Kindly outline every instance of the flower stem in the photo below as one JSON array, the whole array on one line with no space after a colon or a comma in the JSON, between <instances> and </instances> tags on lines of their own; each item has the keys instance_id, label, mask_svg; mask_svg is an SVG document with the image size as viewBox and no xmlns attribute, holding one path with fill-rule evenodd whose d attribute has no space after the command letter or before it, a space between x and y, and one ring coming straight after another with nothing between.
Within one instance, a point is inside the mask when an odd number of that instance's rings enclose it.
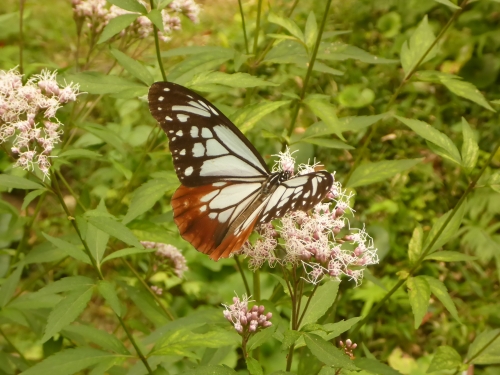
<instances>
[{"instance_id":1,"label":"flower stem","mask_svg":"<svg viewBox=\"0 0 500 375\"><path fill-rule=\"evenodd\" d=\"M245 44L245 49L247 54L249 54L249 47L248 43L246 27L245 23L245 19L242 4L242 0L238 0L239 7L242 23L243 33Z\"/></svg>"},{"instance_id":2,"label":"flower stem","mask_svg":"<svg viewBox=\"0 0 500 375\"><path fill-rule=\"evenodd\" d=\"M248 296L252 295L251 294L250 288L246 277L243 270L241 263L238 256L236 255L235 254L234 258L236 265L241 276L244 284L247 295Z\"/></svg>"},{"instance_id":3,"label":"flower stem","mask_svg":"<svg viewBox=\"0 0 500 375\"><path fill-rule=\"evenodd\" d=\"M450 19L437 36L433 42L422 55L415 65L412 68L405 76L399 86L391 97L386 107L386 112L388 111L401 92L404 86L411 78L426 57L461 13L467 4L469 0L464 0L459 9L456 10ZM357 168L361 162L368 147L379 126L379 121L372 126L359 151L353 164L343 182L343 186L347 186L348 183L353 173Z\"/></svg>"},{"instance_id":4,"label":"flower stem","mask_svg":"<svg viewBox=\"0 0 500 375\"><path fill-rule=\"evenodd\" d=\"M408 277L412 276L424 260L445 229L467 197L475 187L478 181L485 171L500 148L500 141L493 150L489 158L480 171L470 183L450 214L432 240L418 258L412 268L408 272L406 279L400 279L387 293L353 329L352 334L356 334L359 330L381 307L406 281Z\"/></svg>"},{"instance_id":5,"label":"flower stem","mask_svg":"<svg viewBox=\"0 0 500 375\"><path fill-rule=\"evenodd\" d=\"M24 10L25 0L20 0L19 3L19 71L22 75L23 73L23 59L24 41L23 24Z\"/></svg>"},{"instance_id":6,"label":"flower stem","mask_svg":"<svg viewBox=\"0 0 500 375\"><path fill-rule=\"evenodd\" d=\"M161 57L160 47L159 42L158 33L158 29L154 23L153 24L153 31L155 43L155 46L156 54L160 70L162 75L163 81L167 81L167 78L164 69ZM151 8L152 9L154 9L154 1L150 0Z\"/></svg>"},{"instance_id":7,"label":"flower stem","mask_svg":"<svg viewBox=\"0 0 500 375\"><path fill-rule=\"evenodd\" d=\"M262 0L258 0L258 6L257 13L256 26L254 36L253 52L254 56L256 56L258 44L258 39L260 31L260 24L262 9Z\"/></svg>"}]
</instances>

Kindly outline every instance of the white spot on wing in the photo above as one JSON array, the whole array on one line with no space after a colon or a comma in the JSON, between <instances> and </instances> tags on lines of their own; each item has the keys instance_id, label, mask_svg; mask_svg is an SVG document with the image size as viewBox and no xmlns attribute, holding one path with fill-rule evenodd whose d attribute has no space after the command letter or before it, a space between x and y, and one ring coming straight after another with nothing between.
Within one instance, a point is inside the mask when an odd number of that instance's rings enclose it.
<instances>
[{"instance_id":1,"label":"white spot on wing","mask_svg":"<svg viewBox=\"0 0 500 375\"><path fill-rule=\"evenodd\" d=\"M204 156L205 152L205 148L203 144L201 143L195 143L192 151L194 157L199 157Z\"/></svg>"},{"instance_id":2,"label":"white spot on wing","mask_svg":"<svg viewBox=\"0 0 500 375\"><path fill-rule=\"evenodd\" d=\"M162 97L161 95L158 99L159 101L163 101L164 99L163 95Z\"/></svg>"},{"instance_id":3,"label":"white spot on wing","mask_svg":"<svg viewBox=\"0 0 500 375\"><path fill-rule=\"evenodd\" d=\"M193 172L193 167L189 166L191 167L186 168L184 172L184 173L186 176L190 176Z\"/></svg>"},{"instance_id":4,"label":"white spot on wing","mask_svg":"<svg viewBox=\"0 0 500 375\"><path fill-rule=\"evenodd\" d=\"M202 128L201 136L204 138L212 138L213 136L212 132L207 128Z\"/></svg>"},{"instance_id":5,"label":"white spot on wing","mask_svg":"<svg viewBox=\"0 0 500 375\"><path fill-rule=\"evenodd\" d=\"M207 209L207 207L208 206L204 205L200 207L199 210L201 212L205 212Z\"/></svg>"},{"instance_id":6,"label":"white spot on wing","mask_svg":"<svg viewBox=\"0 0 500 375\"><path fill-rule=\"evenodd\" d=\"M179 154L184 156L185 154L186 156L186 150L184 149L180 151Z\"/></svg>"},{"instance_id":7,"label":"white spot on wing","mask_svg":"<svg viewBox=\"0 0 500 375\"><path fill-rule=\"evenodd\" d=\"M165 92L169 92L170 90L170 88L165 88L163 89Z\"/></svg>"},{"instance_id":8,"label":"white spot on wing","mask_svg":"<svg viewBox=\"0 0 500 375\"><path fill-rule=\"evenodd\" d=\"M195 138L199 137L199 131L198 127L194 126L192 126L190 132L190 136L193 138Z\"/></svg>"},{"instance_id":9,"label":"white spot on wing","mask_svg":"<svg viewBox=\"0 0 500 375\"><path fill-rule=\"evenodd\" d=\"M234 210L234 208L223 211L219 214L218 219L220 223L222 223L226 222L231 215Z\"/></svg>"},{"instance_id":10,"label":"white spot on wing","mask_svg":"<svg viewBox=\"0 0 500 375\"><path fill-rule=\"evenodd\" d=\"M213 183L212 186L217 187L221 187L226 185L228 183L224 182L215 182L217 183Z\"/></svg>"},{"instance_id":11,"label":"white spot on wing","mask_svg":"<svg viewBox=\"0 0 500 375\"><path fill-rule=\"evenodd\" d=\"M175 134L178 136L183 136L183 132L184 131L180 130Z\"/></svg>"},{"instance_id":12,"label":"white spot on wing","mask_svg":"<svg viewBox=\"0 0 500 375\"><path fill-rule=\"evenodd\" d=\"M177 117L180 122L185 122L189 119L189 115L179 114L177 114Z\"/></svg>"},{"instance_id":13,"label":"white spot on wing","mask_svg":"<svg viewBox=\"0 0 500 375\"><path fill-rule=\"evenodd\" d=\"M173 121L173 120L170 116L166 116L165 119L165 120L169 121Z\"/></svg>"},{"instance_id":14,"label":"white spot on wing","mask_svg":"<svg viewBox=\"0 0 500 375\"><path fill-rule=\"evenodd\" d=\"M219 190L215 190L204 196L199 200L202 202L207 202L214 198L219 192Z\"/></svg>"},{"instance_id":15,"label":"white spot on wing","mask_svg":"<svg viewBox=\"0 0 500 375\"><path fill-rule=\"evenodd\" d=\"M208 214L209 218L214 219L217 217L217 213L212 212L211 214L210 212L209 216Z\"/></svg>"}]
</instances>

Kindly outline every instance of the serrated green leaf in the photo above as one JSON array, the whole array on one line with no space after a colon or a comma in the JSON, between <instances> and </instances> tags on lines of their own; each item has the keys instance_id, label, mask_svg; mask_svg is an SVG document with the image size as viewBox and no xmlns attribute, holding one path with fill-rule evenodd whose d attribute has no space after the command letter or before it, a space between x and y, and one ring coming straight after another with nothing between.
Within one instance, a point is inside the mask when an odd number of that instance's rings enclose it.
<instances>
[{"instance_id":1,"label":"serrated green leaf","mask_svg":"<svg viewBox=\"0 0 500 375\"><path fill-rule=\"evenodd\" d=\"M153 207L161 198L165 197L166 192L176 187L178 184L167 179L152 179L143 184L135 190L127 213L121 223L125 225Z\"/></svg>"},{"instance_id":2,"label":"serrated green leaf","mask_svg":"<svg viewBox=\"0 0 500 375\"><path fill-rule=\"evenodd\" d=\"M194 76L190 81L185 83L185 86L189 87L195 90L198 86L214 84L231 87L244 88L262 86L279 86L279 84L269 82L246 73L239 73L229 74L221 72L204 72Z\"/></svg>"},{"instance_id":3,"label":"serrated green leaf","mask_svg":"<svg viewBox=\"0 0 500 375\"><path fill-rule=\"evenodd\" d=\"M311 353L323 363L327 365L332 366L338 368L342 368L346 370L356 370L357 368L351 360L347 356L343 351L337 348L330 343L324 340L320 337L316 335L305 333L304 336L305 342Z\"/></svg>"},{"instance_id":4,"label":"serrated green leaf","mask_svg":"<svg viewBox=\"0 0 500 375\"><path fill-rule=\"evenodd\" d=\"M97 285L99 293L101 294L111 307L114 312L115 312L117 316L121 317L122 311L122 307L114 286L109 282L102 280Z\"/></svg>"},{"instance_id":5,"label":"serrated green leaf","mask_svg":"<svg viewBox=\"0 0 500 375\"><path fill-rule=\"evenodd\" d=\"M337 117L335 107L330 103L326 101L318 99L313 96L310 96L304 100L304 102L316 116L320 118L331 130L336 135L343 140L345 140L341 133L339 121Z\"/></svg>"},{"instance_id":6,"label":"serrated green leaf","mask_svg":"<svg viewBox=\"0 0 500 375\"><path fill-rule=\"evenodd\" d=\"M7 304L13 296L20 279L24 266L25 265L21 264L16 268L16 270L11 273L3 283L0 288L0 308L2 308L7 305Z\"/></svg>"},{"instance_id":7,"label":"serrated green leaf","mask_svg":"<svg viewBox=\"0 0 500 375\"><path fill-rule=\"evenodd\" d=\"M157 251L157 249L153 248L154 249L134 248L129 248L125 249L122 249L114 252L107 256L102 260L101 264L112 259L120 258L128 255L139 254L144 254Z\"/></svg>"},{"instance_id":8,"label":"serrated green leaf","mask_svg":"<svg viewBox=\"0 0 500 375\"><path fill-rule=\"evenodd\" d=\"M78 347L80 348L66 349L51 356L36 364L20 374L21 375L55 375L60 374L71 375L76 373L91 366L113 357L117 357L117 355L88 347Z\"/></svg>"},{"instance_id":9,"label":"serrated green leaf","mask_svg":"<svg viewBox=\"0 0 500 375\"><path fill-rule=\"evenodd\" d=\"M312 11L311 11L308 16L305 28L305 31L304 40L310 54L313 50L318 36L318 31L317 24L314 12Z\"/></svg>"},{"instance_id":10,"label":"serrated green leaf","mask_svg":"<svg viewBox=\"0 0 500 375\"><path fill-rule=\"evenodd\" d=\"M268 114L273 112L282 106L290 104L291 101L288 100L284 101L278 101L266 102L268 101L252 104L244 107L230 115L229 117L238 128L244 133L245 133L252 129L258 121Z\"/></svg>"},{"instance_id":11,"label":"serrated green leaf","mask_svg":"<svg viewBox=\"0 0 500 375\"><path fill-rule=\"evenodd\" d=\"M441 370L447 370L458 369L462 364L462 360L459 353L453 348L449 346L441 346L437 348L437 349L426 373L430 373Z\"/></svg>"},{"instance_id":12,"label":"serrated green leaf","mask_svg":"<svg viewBox=\"0 0 500 375\"><path fill-rule=\"evenodd\" d=\"M91 264L89 257L80 249L74 245L62 239L53 237L44 233L41 234L50 242L59 249L69 256L73 257L73 258L88 264Z\"/></svg>"},{"instance_id":13,"label":"serrated green leaf","mask_svg":"<svg viewBox=\"0 0 500 375\"><path fill-rule=\"evenodd\" d=\"M123 140L115 133L110 129L103 126L99 124L92 124L88 123L81 127L87 131L101 139L105 142L112 146L122 153L125 148L123 144Z\"/></svg>"},{"instance_id":14,"label":"serrated green leaf","mask_svg":"<svg viewBox=\"0 0 500 375\"><path fill-rule=\"evenodd\" d=\"M311 137L307 138L302 138L299 142L302 142L316 145L321 147L337 149L354 149L354 147L349 145L348 144L336 139L329 139L317 137Z\"/></svg>"},{"instance_id":15,"label":"serrated green leaf","mask_svg":"<svg viewBox=\"0 0 500 375\"><path fill-rule=\"evenodd\" d=\"M126 355L130 355L130 352L126 348L120 339L104 330L96 328L91 326L83 325L70 325L63 329L63 333L71 339L75 336L88 342L96 344L103 349L112 351L116 353Z\"/></svg>"},{"instance_id":16,"label":"serrated green leaf","mask_svg":"<svg viewBox=\"0 0 500 375\"><path fill-rule=\"evenodd\" d=\"M435 37L433 32L428 23L427 14L420 23L408 41L404 42L400 53L401 61L404 70L407 75L414 67L434 41ZM435 45L420 63L421 64L425 63L437 55L437 49Z\"/></svg>"},{"instance_id":17,"label":"serrated green leaf","mask_svg":"<svg viewBox=\"0 0 500 375\"><path fill-rule=\"evenodd\" d=\"M38 297L40 296L53 294L70 291L77 289L89 288L95 285L95 282L91 278L83 276L69 276L53 282L40 289L31 295Z\"/></svg>"},{"instance_id":18,"label":"serrated green leaf","mask_svg":"<svg viewBox=\"0 0 500 375\"><path fill-rule=\"evenodd\" d=\"M164 30L163 17L160 9L153 9L145 16L149 19L150 19L153 24L157 27L160 32L163 32Z\"/></svg>"},{"instance_id":19,"label":"serrated green leaf","mask_svg":"<svg viewBox=\"0 0 500 375\"><path fill-rule=\"evenodd\" d=\"M79 158L77 159L84 158L102 160L102 155L96 152L90 150L84 149L73 149L65 151L58 155L58 157L63 157L68 159L75 158Z\"/></svg>"},{"instance_id":20,"label":"serrated green leaf","mask_svg":"<svg viewBox=\"0 0 500 375\"><path fill-rule=\"evenodd\" d=\"M34 182L25 178L13 175L1 174L0 177L0 185L8 188L23 189L27 190L36 189L44 189L44 186L36 182Z\"/></svg>"},{"instance_id":21,"label":"serrated green leaf","mask_svg":"<svg viewBox=\"0 0 500 375\"><path fill-rule=\"evenodd\" d=\"M126 70L133 76L144 83L149 86L154 83L154 78L148 70L138 61L130 57L118 50L113 48L109 51L115 58L122 67Z\"/></svg>"},{"instance_id":22,"label":"serrated green leaf","mask_svg":"<svg viewBox=\"0 0 500 375\"><path fill-rule=\"evenodd\" d=\"M145 6L136 0L108 0L106 1L122 9L132 12L136 12L144 14L148 13L147 12Z\"/></svg>"},{"instance_id":23,"label":"serrated green leaf","mask_svg":"<svg viewBox=\"0 0 500 375\"><path fill-rule=\"evenodd\" d=\"M433 0L435 1L456 10L461 9L459 6L453 3L449 0Z\"/></svg>"},{"instance_id":24,"label":"serrated green leaf","mask_svg":"<svg viewBox=\"0 0 500 375\"><path fill-rule=\"evenodd\" d=\"M462 132L463 136L462 153L462 165L470 172L476 165L478 157L479 152L479 148L474 136L473 132L465 118L462 117Z\"/></svg>"},{"instance_id":25,"label":"serrated green leaf","mask_svg":"<svg viewBox=\"0 0 500 375\"><path fill-rule=\"evenodd\" d=\"M297 25L295 22L288 18L284 18L277 15L271 11L270 10L268 17L268 21L271 23L277 24L285 29L291 34L303 43L305 43L304 36L303 32L302 31Z\"/></svg>"},{"instance_id":26,"label":"serrated green leaf","mask_svg":"<svg viewBox=\"0 0 500 375\"><path fill-rule=\"evenodd\" d=\"M339 282L332 280L327 280L324 284L319 286L311 299L307 310L300 324L299 329L310 323L316 323L318 319L322 317L334 303L338 292ZM299 317L303 314L303 310L307 302L308 297L302 297L305 299L301 305L302 307Z\"/></svg>"},{"instance_id":27,"label":"serrated green leaf","mask_svg":"<svg viewBox=\"0 0 500 375\"><path fill-rule=\"evenodd\" d=\"M134 247L141 248L143 247L132 232L131 230L121 223L108 217L104 216L89 216L87 221L100 230Z\"/></svg>"},{"instance_id":28,"label":"serrated green leaf","mask_svg":"<svg viewBox=\"0 0 500 375\"><path fill-rule=\"evenodd\" d=\"M55 334L59 332L63 328L71 323L83 312L93 293L94 285L90 286L92 287L82 288L73 291L57 304L49 315L45 329L44 335L41 339L42 343L47 341Z\"/></svg>"},{"instance_id":29,"label":"serrated green leaf","mask_svg":"<svg viewBox=\"0 0 500 375\"><path fill-rule=\"evenodd\" d=\"M467 356L468 362L475 364L480 364L484 365L489 364L500 364L500 329L493 329L495 330L486 331L477 336L469 348Z\"/></svg>"},{"instance_id":30,"label":"serrated green leaf","mask_svg":"<svg viewBox=\"0 0 500 375\"><path fill-rule=\"evenodd\" d=\"M384 58L372 55L358 47L342 43L343 42L322 42L320 45L317 58L321 60L342 61L349 59L352 59L371 64L388 64L397 63L397 60Z\"/></svg>"},{"instance_id":31,"label":"serrated green leaf","mask_svg":"<svg viewBox=\"0 0 500 375\"><path fill-rule=\"evenodd\" d=\"M26 195L23 201L23 203L21 207L21 210L25 210L31 202L39 196L43 194L49 190L44 189L42 190L36 190L32 191L27 194Z\"/></svg>"},{"instance_id":32,"label":"serrated green leaf","mask_svg":"<svg viewBox=\"0 0 500 375\"><path fill-rule=\"evenodd\" d=\"M412 236L412 237L409 243L408 252L410 263L411 264L415 264L415 263L419 257L422 252L423 248L422 249L423 239L423 229L419 224L414 230Z\"/></svg>"},{"instance_id":33,"label":"serrated green leaf","mask_svg":"<svg viewBox=\"0 0 500 375\"><path fill-rule=\"evenodd\" d=\"M431 253L445 244L455 235L456 235L462 221L464 214L466 205L462 204L450 221L430 250L430 254ZM428 247L445 222L448 218L448 216L452 214L453 210L450 210L445 214L440 217L435 223L431 229L424 242L424 250Z\"/></svg>"},{"instance_id":34,"label":"serrated green leaf","mask_svg":"<svg viewBox=\"0 0 500 375\"><path fill-rule=\"evenodd\" d=\"M455 145L448 136L426 123L422 121L405 118L398 116L393 116L410 128L420 136L429 142L439 147L439 150L435 149L442 156L460 165L462 164L460 153Z\"/></svg>"},{"instance_id":35,"label":"serrated green leaf","mask_svg":"<svg viewBox=\"0 0 500 375\"><path fill-rule=\"evenodd\" d=\"M205 53L191 55L180 63L176 64L167 77L171 81L182 85L187 86L190 81L194 80L197 75L209 74L213 70L217 68L222 64L232 59L235 51L229 50L223 52L218 50L216 51L208 51Z\"/></svg>"},{"instance_id":36,"label":"serrated green leaf","mask_svg":"<svg viewBox=\"0 0 500 375\"><path fill-rule=\"evenodd\" d=\"M79 83L80 87L80 92L85 92L91 94L111 94L120 93L126 90L133 89L146 89L144 85L137 83L121 77L111 75L107 75L97 72L80 72L82 73L70 74L65 74L62 78L69 82Z\"/></svg>"},{"instance_id":37,"label":"serrated green leaf","mask_svg":"<svg viewBox=\"0 0 500 375\"><path fill-rule=\"evenodd\" d=\"M281 346L281 350L284 351L290 348L291 345L295 344L296 341L301 337L303 333L293 330L287 329L283 334L283 338Z\"/></svg>"},{"instance_id":38,"label":"serrated green leaf","mask_svg":"<svg viewBox=\"0 0 500 375\"><path fill-rule=\"evenodd\" d=\"M453 301L449 294L445 285L439 280L433 277L429 276L420 276L425 279L429 286L432 294L437 298L438 298L455 320L461 323L457 310Z\"/></svg>"},{"instance_id":39,"label":"serrated green leaf","mask_svg":"<svg viewBox=\"0 0 500 375\"><path fill-rule=\"evenodd\" d=\"M131 299L134 303L134 304L140 311L144 317L152 322L156 326L162 326L168 323L169 319L166 317L164 312L157 306L156 302L152 296L141 287L131 287L124 283L119 283L120 287L125 290L127 297Z\"/></svg>"},{"instance_id":40,"label":"serrated green leaf","mask_svg":"<svg viewBox=\"0 0 500 375\"><path fill-rule=\"evenodd\" d=\"M344 320L334 323L324 324L322 329L327 330L328 334L325 338L325 340L329 341L350 329L353 326L363 318L360 317L357 317L346 320Z\"/></svg>"},{"instance_id":41,"label":"serrated green leaf","mask_svg":"<svg viewBox=\"0 0 500 375\"><path fill-rule=\"evenodd\" d=\"M421 276L411 277L407 280L408 293L411 307L413 312L414 318L414 328L417 329L420 325L424 317L427 312L428 307L430 298L430 287L425 278Z\"/></svg>"},{"instance_id":42,"label":"serrated green leaf","mask_svg":"<svg viewBox=\"0 0 500 375\"><path fill-rule=\"evenodd\" d=\"M248 352L252 351L263 344L267 342L272 338L275 331L276 331L276 327L277 326L273 325L272 326L265 328L253 335L252 336L248 341L247 348Z\"/></svg>"},{"instance_id":43,"label":"serrated green leaf","mask_svg":"<svg viewBox=\"0 0 500 375\"><path fill-rule=\"evenodd\" d=\"M102 43L108 40L132 24L141 14L136 13L132 14L128 14L120 15L114 18L110 19L108 23L103 30L101 34L97 43L98 44Z\"/></svg>"},{"instance_id":44,"label":"serrated green leaf","mask_svg":"<svg viewBox=\"0 0 500 375\"><path fill-rule=\"evenodd\" d=\"M424 159L407 159L403 160L395 160L361 164L353 173L346 187L354 187L366 185L385 180L399 173L401 173L411 168L423 160Z\"/></svg>"},{"instance_id":45,"label":"serrated green leaf","mask_svg":"<svg viewBox=\"0 0 500 375\"><path fill-rule=\"evenodd\" d=\"M247 369L251 375L264 375L263 370L261 366L257 360L251 357L247 357L246 360L247 365Z\"/></svg>"},{"instance_id":46,"label":"serrated green leaf","mask_svg":"<svg viewBox=\"0 0 500 375\"><path fill-rule=\"evenodd\" d=\"M368 358L357 358L354 360L354 364L361 369L365 370L373 374L382 375L402 375L400 372L385 364L374 359Z\"/></svg>"},{"instance_id":47,"label":"serrated green leaf","mask_svg":"<svg viewBox=\"0 0 500 375\"><path fill-rule=\"evenodd\" d=\"M457 95L472 101L493 112L496 112L490 105L486 100L480 91L471 83L461 80L461 78L457 76L449 75L443 76L442 75L441 79L442 84L446 86L451 92Z\"/></svg>"},{"instance_id":48,"label":"serrated green leaf","mask_svg":"<svg viewBox=\"0 0 500 375\"><path fill-rule=\"evenodd\" d=\"M456 251L439 251L428 255L425 258L425 260L435 260L443 262L448 262L469 261L475 260L478 258L477 257L464 254L460 253Z\"/></svg>"},{"instance_id":49,"label":"serrated green leaf","mask_svg":"<svg viewBox=\"0 0 500 375\"><path fill-rule=\"evenodd\" d=\"M109 240L109 234L101 230L96 226L91 224L92 223L87 223L86 228L87 226L86 236L85 240L92 256L97 262L99 265L101 261L106 249L107 244Z\"/></svg>"}]
</instances>

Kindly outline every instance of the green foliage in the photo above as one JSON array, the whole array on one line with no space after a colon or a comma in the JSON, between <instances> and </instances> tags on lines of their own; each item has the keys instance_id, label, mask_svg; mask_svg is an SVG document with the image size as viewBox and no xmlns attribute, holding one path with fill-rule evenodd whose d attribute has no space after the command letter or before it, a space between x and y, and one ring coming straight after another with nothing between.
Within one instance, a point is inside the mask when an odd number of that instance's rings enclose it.
<instances>
[{"instance_id":1,"label":"green foliage","mask_svg":"<svg viewBox=\"0 0 500 375\"><path fill-rule=\"evenodd\" d=\"M2 142L0 192L0 374L193 374L289 374L302 375L355 374L410 375L458 373L472 364L477 375L497 374L500 364L499 294L500 266L500 154L498 150L500 94L500 40L498 33L499 1L414 0L381 2L366 0L321 2L242 2L241 14L235 2L204 2L199 24L189 24L188 12L177 13L183 28L170 34L171 42L160 41L158 57L152 28L139 38L140 23L150 21L164 34L176 19L164 25L163 12L173 15L172 0L155 1L156 9L135 0L108 0L120 15L105 21L73 15L70 2L21 2L9 0L0 3L0 70L23 69L25 82L44 68L57 69L59 84L78 83L81 91L74 103L65 103L58 112L61 142L50 152L51 172L45 179L36 164L27 172L15 166L19 157L8 142ZM152 82L163 80L160 64L169 80L200 92L239 127L271 167L275 153L290 145L298 162L318 161L354 194L352 199L357 215L345 225L367 229L378 249L380 263L366 272L362 286L348 280L328 280L315 287L283 277L281 265L252 274L245 258L211 261L179 237L169 202L178 184L166 138L150 114L145 97ZM243 338L223 316L221 304L229 304L234 294L248 293L272 315L272 326ZM181 278L170 260L140 241L160 242L180 248L189 268ZM348 338L357 344L352 360L344 344ZM5 129L0 119L2 141Z\"/></svg>"}]
</instances>

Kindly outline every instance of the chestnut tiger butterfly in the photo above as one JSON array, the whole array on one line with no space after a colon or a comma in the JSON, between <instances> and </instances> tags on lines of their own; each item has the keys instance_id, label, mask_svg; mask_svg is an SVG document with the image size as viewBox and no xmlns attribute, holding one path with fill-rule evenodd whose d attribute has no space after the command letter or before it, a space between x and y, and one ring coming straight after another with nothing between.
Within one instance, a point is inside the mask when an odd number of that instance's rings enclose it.
<instances>
[{"instance_id":1,"label":"chestnut tiger butterfly","mask_svg":"<svg viewBox=\"0 0 500 375\"><path fill-rule=\"evenodd\" d=\"M189 242L199 251L208 255L215 260L226 257L240 249L256 225L266 223L292 210L307 211L323 200L333 185L333 176L324 170L292 177L288 172L271 173L261 156L249 141L233 123L220 111L198 94L178 84L167 82L156 82L151 86L148 96L150 112L168 136L175 170L181 184L171 199L175 222L183 238Z\"/></svg>"}]
</instances>

